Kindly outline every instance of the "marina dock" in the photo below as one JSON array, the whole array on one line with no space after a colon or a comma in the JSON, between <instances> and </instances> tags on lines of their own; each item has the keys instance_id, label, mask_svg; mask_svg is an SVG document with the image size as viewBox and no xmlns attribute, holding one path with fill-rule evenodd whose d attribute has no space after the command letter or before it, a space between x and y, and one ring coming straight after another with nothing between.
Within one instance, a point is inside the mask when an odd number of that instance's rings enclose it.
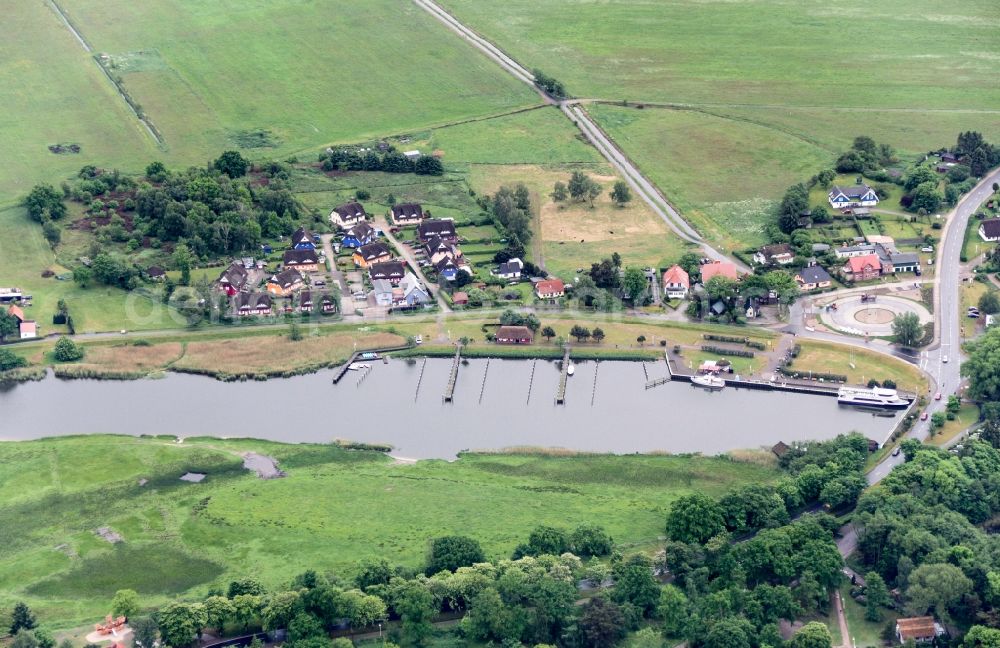
<instances>
[{"instance_id":1,"label":"marina dock","mask_svg":"<svg viewBox=\"0 0 1000 648\"><path fill-rule=\"evenodd\" d=\"M570 364L570 348L567 346L564 351L564 355L562 361L560 380L555 400L556 404L565 404L565 399L568 375L568 371Z\"/></svg>"},{"instance_id":2,"label":"marina dock","mask_svg":"<svg viewBox=\"0 0 1000 648\"><path fill-rule=\"evenodd\" d=\"M454 357L448 382L443 397L444 402L452 402L457 381L461 357L462 346L459 343L456 348L456 352Z\"/></svg>"}]
</instances>

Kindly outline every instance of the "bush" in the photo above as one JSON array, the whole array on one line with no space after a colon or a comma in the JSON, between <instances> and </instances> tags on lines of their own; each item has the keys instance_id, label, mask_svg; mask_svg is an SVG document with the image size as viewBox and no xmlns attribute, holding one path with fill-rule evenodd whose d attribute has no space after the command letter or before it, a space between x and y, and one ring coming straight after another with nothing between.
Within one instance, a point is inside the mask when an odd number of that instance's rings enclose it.
<instances>
[{"instance_id":1,"label":"bush","mask_svg":"<svg viewBox=\"0 0 1000 648\"><path fill-rule=\"evenodd\" d=\"M60 337L54 348L54 356L57 361L62 362L71 362L79 360L83 358L85 353L83 347L77 344L71 339L67 337Z\"/></svg>"}]
</instances>

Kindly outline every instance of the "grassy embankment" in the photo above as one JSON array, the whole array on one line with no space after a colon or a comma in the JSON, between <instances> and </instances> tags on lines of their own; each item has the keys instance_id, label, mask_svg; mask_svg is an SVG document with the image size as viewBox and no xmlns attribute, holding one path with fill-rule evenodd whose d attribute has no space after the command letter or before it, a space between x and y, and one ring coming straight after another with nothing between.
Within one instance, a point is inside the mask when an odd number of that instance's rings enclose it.
<instances>
[{"instance_id":1,"label":"grassy embankment","mask_svg":"<svg viewBox=\"0 0 1000 648\"><path fill-rule=\"evenodd\" d=\"M633 109L596 106L592 112L637 162L711 239L725 246L759 243L762 220L787 185L803 180L829 164L857 135L866 134L899 148L905 159L954 142L958 131L980 130L991 140L1000 137L996 108L1000 103L1000 78L991 62L997 55L996 41L990 38L992 3L976 0L942 13L932 0L891 0L874 9L859 0L839 0L819 6L766 0L761 3L707 3L685 0L666 5L651 3L584 4L563 0L543 3L515 0L496 7L469 0L444 0L446 7L512 55L562 80L574 96L617 102L667 102L691 112L647 109L637 115ZM971 52L927 52L926 43L943 39L981 44ZM850 44L840 37L838 26L845 18L865 23ZM791 46L784 36L793 31L798 37ZM630 125L619 122L631 110Z\"/></svg>"},{"instance_id":2,"label":"grassy embankment","mask_svg":"<svg viewBox=\"0 0 1000 648\"><path fill-rule=\"evenodd\" d=\"M792 368L800 372L810 371L846 375L849 383L862 384L873 378L880 381L887 379L895 381L899 390L914 391L918 394L926 394L928 387L927 378L914 366L904 361L884 355L833 343L807 340L800 340L801 353L793 362Z\"/></svg>"},{"instance_id":3,"label":"grassy embankment","mask_svg":"<svg viewBox=\"0 0 1000 648\"><path fill-rule=\"evenodd\" d=\"M251 440L187 439L180 445L171 439L95 436L0 444L0 464L7 467L0 478L0 607L24 599L44 618L71 625L103 616L116 588L137 588L146 604L158 605L173 597L198 596L237 577L252 575L274 587L307 567L351 577L357 559L379 555L399 564L420 567L430 538L458 532L480 539L489 557L504 557L539 523L569 527L586 522L604 525L621 547L648 551L656 546L670 501L684 493L698 492L719 495L735 485L772 481L778 474L771 466L719 458L651 456L466 455L456 462L428 461L402 465L373 452L348 451L324 445L287 445ZM256 451L276 457L289 477L267 482L242 469L239 452ZM121 534L125 541L113 547L93 532L104 525ZM188 470L209 474L201 484L184 483L177 478Z\"/></svg>"}]
</instances>

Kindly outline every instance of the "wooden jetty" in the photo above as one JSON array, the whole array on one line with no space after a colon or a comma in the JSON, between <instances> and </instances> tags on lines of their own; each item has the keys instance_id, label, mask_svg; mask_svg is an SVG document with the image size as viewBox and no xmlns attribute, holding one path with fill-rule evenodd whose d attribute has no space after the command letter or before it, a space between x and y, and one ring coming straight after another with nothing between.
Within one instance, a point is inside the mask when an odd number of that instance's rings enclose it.
<instances>
[{"instance_id":1,"label":"wooden jetty","mask_svg":"<svg viewBox=\"0 0 1000 648\"><path fill-rule=\"evenodd\" d=\"M567 346L564 351L562 363L560 380L558 389L555 400L556 404L564 404L567 384L569 363L570 359L570 348Z\"/></svg>"},{"instance_id":2,"label":"wooden jetty","mask_svg":"<svg viewBox=\"0 0 1000 648\"><path fill-rule=\"evenodd\" d=\"M460 364L462 347L461 344L457 344L456 350L449 378L443 398L444 402L452 402L457 381L458 373Z\"/></svg>"},{"instance_id":3,"label":"wooden jetty","mask_svg":"<svg viewBox=\"0 0 1000 648\"><path fill-rule=\"evenodd\" d=\"M354 352L351 356L344 364L337 369L332 381L335 385L339 383L347 373L351 365L356 361L360 354L359 352Z\"/></svg>"}]
</instances>

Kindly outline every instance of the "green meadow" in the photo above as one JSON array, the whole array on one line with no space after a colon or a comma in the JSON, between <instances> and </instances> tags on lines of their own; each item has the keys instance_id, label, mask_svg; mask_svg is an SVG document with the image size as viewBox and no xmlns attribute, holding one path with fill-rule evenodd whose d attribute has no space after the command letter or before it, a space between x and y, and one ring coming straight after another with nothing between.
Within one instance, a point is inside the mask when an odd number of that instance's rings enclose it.
<instances>
[{"instance_id":1,"label":"green meadow","mask_svg":"<svg viewBox=\"0 0 1000 648\"><path fill-rule=\"evenodd\" d=\"M489 557L505 557L538 524L570 527L587 522L604 525L620 546L648 550L661 538L666 509L675 497L697 491L717 496L736 484L774 480L775 468L723 458L644 456L465 455L456 462L425 461L407 465L373 452L349 451L327 445L287 445L251 440L174 439L91 436L0 444L0 596L0 608L24 598L43 616L68 625L102 617L115 590L131 586L142 594L146 604L160 604L174 596L200 595L237 577L252 575L275 587L307 567L351 578L357 560L382 555L394 563L420 568L431 538L459 532L480 539ZM289 476L265 481L242 468L241 452L255 451L275 457ZM106 526L125 539L114 546L94 532ZM179 480L186 471L207 473L205 481L195 484Z\"/></svg>"}]
</instances>

